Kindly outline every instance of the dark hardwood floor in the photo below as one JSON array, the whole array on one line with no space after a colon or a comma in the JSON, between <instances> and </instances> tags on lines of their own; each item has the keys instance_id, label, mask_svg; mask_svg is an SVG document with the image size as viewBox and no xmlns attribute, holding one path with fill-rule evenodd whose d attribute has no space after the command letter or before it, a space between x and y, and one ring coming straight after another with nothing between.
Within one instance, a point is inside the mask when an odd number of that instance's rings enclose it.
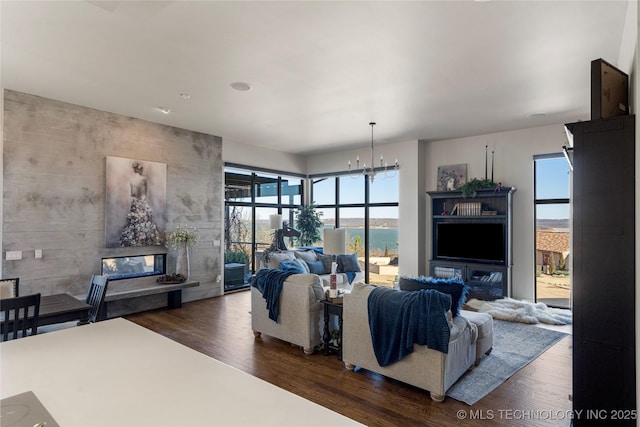
<instances>
[{"instance_id":1,"label":"dark hardwood floor","mask_svg":"<svg viewBox=\"0 0 640 427\"><path fill-rule=\"evenodd\" d=\"M335 355L326 356L319 352L306 356L301 349L269 336L256 339L251 329L250 308L250 292L242 291L223 296L184 304L181 309L162 309L126 316L129 320L259 378L370 426L569 426L571 382L571 336L566 337L487 396L472 407L448 397L441 403L432 402L428 392L364 370L356 372L348 371ZM212 383L212 400L216 392L225 393Z\"/></svg>"}]
</instances>

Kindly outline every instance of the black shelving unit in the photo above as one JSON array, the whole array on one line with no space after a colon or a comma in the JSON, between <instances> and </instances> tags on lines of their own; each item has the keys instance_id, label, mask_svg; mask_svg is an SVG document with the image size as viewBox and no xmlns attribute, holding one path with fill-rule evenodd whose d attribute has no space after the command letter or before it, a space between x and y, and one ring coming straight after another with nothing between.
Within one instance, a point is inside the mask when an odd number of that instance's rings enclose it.
<instances>
[{"instance_id":1,"label":"black shelving unit","mask_svg":"<svg viewBox=\"0 0 640 427\"><path fill-rule=\"evenodd\" d=\"M635 337L635 115L566 124L567 133L573 138L573 253L573 409L587 415L574 420L574 426L597 424L602 425L635 425L636 393ZM593 414L606 414L606 418L598 421Z\"/></svg>"},{"instance_id":2,"label":"black shelving unit","mask_svg":"<svg viewBox=\"0 0 640 427\"><path fill-rule=\"evenodd\" d=\"M475 196L464 197L462 191L436 191L427 193L431 199L432 215L431 219L432 233L432 257L430 261L430 275L434 277L451 277L462 278L470 289L470 298L492 300L510 296L512 259L512 201L515 188L504 186L498 189L489 189L479 190ZM438 234L439 224L462 224L470 230L474 230L475 225L494 224L499 227L488 227L482 233L476 234L472 232L457 239L451 244L460 246L460 258L453 254L441 255L438 249L438 239L443 239ZM501 251L501 259L483 259L482 250L483 244L494 249L490 252ZM476 248L465 254L465 245ZM492 229L497 231L495 235L490 234Z\"/></svg>"}]
</instances>

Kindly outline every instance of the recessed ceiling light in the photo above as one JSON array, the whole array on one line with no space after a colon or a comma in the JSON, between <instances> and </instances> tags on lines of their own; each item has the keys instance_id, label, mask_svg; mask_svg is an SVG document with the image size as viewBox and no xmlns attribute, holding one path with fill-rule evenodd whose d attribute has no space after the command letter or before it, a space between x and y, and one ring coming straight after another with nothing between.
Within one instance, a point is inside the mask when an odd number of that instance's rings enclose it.
<instances>
[{"instance_id":1,"label":"recessed ceiling light","mask_svg":"<svg viewBox=\"0 0 640 427\"><path fill-rule=\"evenodd\" d=\"M248 83L244 82L234 82L229 85L234 89L240 91L248 91L252 90L252 86Z\"/></svg>"},{"instance_id":2,"label":"recessed ceiling light","mask_svg":"<svg viewBox=\"0 0 640 427\"><path fill-rule=\"evenodd\" d=\"M184 99L190 99L191 97L192 96L186 93L180 93L179 96Z\"/></svg>"},{"instance_id":3,"label":"recessed ceiling light","mask_svg":"<svg viewBox=\"0 0 640 427\"><path fill-rule=\"evenodd\" d=\"M164 107L160 106L158 107L157 107L161 112L165 114L169 114L171 111L172 110L168 107Z\"/></svg>"}]
</instances>

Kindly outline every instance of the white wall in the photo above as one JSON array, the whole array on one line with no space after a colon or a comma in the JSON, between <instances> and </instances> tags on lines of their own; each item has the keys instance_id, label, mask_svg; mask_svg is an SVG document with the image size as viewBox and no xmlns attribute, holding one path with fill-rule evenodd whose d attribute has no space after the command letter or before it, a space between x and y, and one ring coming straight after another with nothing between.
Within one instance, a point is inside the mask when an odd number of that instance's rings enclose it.
<instances>
[{"instance_id":1,"label":"white wall","mask_svg":"<svg viewBox=\"0 0 640 427\"><path fill-rule=\"evenodd\" d=\"M403 150L397 150L402 153L403 165L400 176L399 211L400 222L399 233L400 250L399 255L399 274L410 276L427 275L426 257L427 239L426 231L428 222L425 209L427 204L426 170L421 163L424 158L425 144L417 141L404 144Z\"/></svg>"},{"instance_id":2,"label":"white wall","mask_svg":"<svg viewBox=\"0 0 640 427\"><path fill-rule=\"evenodd\" d=\"M513 219L513 255L512 298L533 300L535 283L534 218L533 157L538 154L560 153L566 142L563 124L442 141L427 142L423 166L427 173L427 190L436 190L437 168L442 165L467 164L467 178L485 178L485 146L488 145L488 168L487 177L491 179L491 151L494 150L494 181L518 189L514 194ZM426 250L427 258L431 256L431 248L427 245ZM427 224L427 236L431 235L430 224ZM427 214L431 213L427 206Z\"/></svg>"}]
</instances>

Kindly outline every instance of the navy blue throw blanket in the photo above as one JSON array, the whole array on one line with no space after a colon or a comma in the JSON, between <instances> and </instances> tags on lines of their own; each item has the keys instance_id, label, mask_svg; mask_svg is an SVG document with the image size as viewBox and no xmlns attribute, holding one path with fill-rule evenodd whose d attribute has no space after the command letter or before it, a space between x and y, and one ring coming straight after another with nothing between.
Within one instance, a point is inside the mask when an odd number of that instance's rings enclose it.
<instances>
[{"instance_id":1,"label":"navy blue throw blanket","mask_svg":"<svg viewBox=\"0 0 640 427\"><path fill-rule=\"evenodd\" d=\"M451 296L434 290L401 291L383 287L378 287L373 289L368 298L368 305L369 323L374 352L379 365L384 367L393 363L413 352L414 344L426 345L431 349L447 353L450 336L450 331L446 313L451 307Z\"/></svg>"},{"instance_id":2,"label":"navy blue throw blanket","mask_svg":"<svg viewBox=\"0 0 640 427\"><path fill-rule=\"evenodd\" d=\"M280 294L282 290L283 284L287 277L296 273L293 271L286 271L275 269L261 269L256 274L252 281L252 286L258 289L266 301L266 307L269 312L269 318L278 323L279 313Z\"/></svg>"}]
</instances>

